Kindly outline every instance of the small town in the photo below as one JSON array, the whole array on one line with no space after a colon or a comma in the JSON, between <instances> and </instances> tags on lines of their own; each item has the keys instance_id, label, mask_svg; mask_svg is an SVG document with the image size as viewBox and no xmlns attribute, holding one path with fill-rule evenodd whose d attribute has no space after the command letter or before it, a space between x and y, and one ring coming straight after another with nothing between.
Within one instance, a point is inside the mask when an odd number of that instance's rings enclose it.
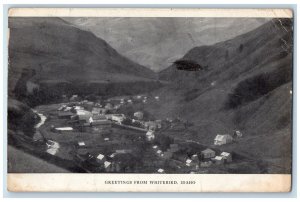
<instances>
[{"instance_id":1,"label":"small town","mask_svg":"<svg viewBox=\"0 0 300 202\"><path fill-rule=\"evenodd\" d=\"M32 139L40 149L40 151L63 161L64 166L70 164L70 167L78 169L82 172L103 173L192 173L208 173L212 170L219 169L239 161L232 153L220 149L220 145L230 144L237 141L242 137L242 133L237 130L231 134L216 134L214 141L209 145L204 145L198 142L190 141L184 138L180 138L180 134L189 130L189 125L188 121L178 118L157 119L147 111L139 110L135 110L135 108L140 109L149 102L160 102L159 96L154 96L150 97L145 95L127 96L115 97L103 100L93 99L94 101L81 98L77 95L73 95L68 98L63 94L66 102L58 104L42 105L38 107L34 110L39 121L35 126L36 131Z\"/></svg>"}]
</instances>

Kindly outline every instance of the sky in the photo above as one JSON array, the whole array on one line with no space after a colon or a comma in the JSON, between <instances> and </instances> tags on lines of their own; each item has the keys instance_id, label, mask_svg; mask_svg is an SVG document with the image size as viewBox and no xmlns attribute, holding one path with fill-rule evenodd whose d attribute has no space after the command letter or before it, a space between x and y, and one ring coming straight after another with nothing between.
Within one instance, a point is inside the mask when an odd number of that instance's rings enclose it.
<instances>
[{"instance_id":1,"label":"sky","mask_svg":"<svg viewBox=\"0 0 300 202\"><path fill-rule=\"evenodd\" d=\"M198 46L210 45L233 38L234 37L250 31L271 20L266 18L183 18L185 17L177 18L119 18L90 18L62 18L66 21L83 30L89 31L93 33L98 37L106 41L121 54L136 62L149 68L157 72L162 70L170 66L172 62L182 57L191 49Z\"/></svg>"}]
</instances>

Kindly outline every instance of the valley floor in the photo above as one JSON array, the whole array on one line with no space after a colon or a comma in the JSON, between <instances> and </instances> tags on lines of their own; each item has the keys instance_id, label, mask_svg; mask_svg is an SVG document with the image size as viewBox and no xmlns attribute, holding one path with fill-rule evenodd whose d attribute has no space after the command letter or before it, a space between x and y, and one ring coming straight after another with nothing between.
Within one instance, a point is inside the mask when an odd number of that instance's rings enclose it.
<instances>
[{"instance_id":1,"label":"valley floor","mask_svg":"<svg viewBox=\"0 0 300 202\"><path fill-rule=\"evenodd\" d=\"M170 150L170 143L157 144L157 142L149 141L145 139L146 132L122 127L112 121L110 126L101 126L85 127L84 131L75 130L70 132L53 132L53 126L58 127L72 126L68 119L61 119L57 117L57 110L62 104L46 105L35 107L36 112L47 118L44 123L39 125L33 139L39 139L41 134L44 139L48 140L47 147L43 144L33 146L32 144L23 143L22 139L17 140L20 149L33 155L23 153L19 150L9 145L8 172L27 172L31 173L42 172L60 173L61 172L97 172L146 173L157 173L161 168L163 173L263 173L267 172L265 165L258 159L254 159L245 154L239 152L239 143L237 142L222 146L216 146L212 143L208 144L203 141L193 138L189 133L189 129L180 128L178 129L172 129L168 128L160 131L156 136L167 137L167 138L176 139L177 145L181 148L182 152L174 153L172 158L167 158L162 155ZM207 166L203 166L187 165L185 161L191 158L191 154L198 154L207 148L212 148L218 156L224 151L230 151L233 156L233 161L229 163L214 164ZM105 157L105 161L110 163L116 162L117 167L112 170L108 170L101 166L104 162L99 162L89 159L89 156L97 157L100 153ZM123 153L119 159L115 159L110 155L115 154L118 150ZM85 144L82 146L77 145L81 142ZM54 144L49 149L49 143ZM161 154L156 153L160 150ZM126 151L129 151L126 155Z\"/></svg>"}]
</instances>

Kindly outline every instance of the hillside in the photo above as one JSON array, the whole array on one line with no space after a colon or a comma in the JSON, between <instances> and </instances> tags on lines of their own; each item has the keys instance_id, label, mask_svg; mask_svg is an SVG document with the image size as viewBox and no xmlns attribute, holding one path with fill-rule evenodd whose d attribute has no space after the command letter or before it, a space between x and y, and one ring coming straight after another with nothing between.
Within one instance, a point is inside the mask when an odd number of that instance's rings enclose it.
<instances>
[{"instance_id":1,"label":"hillside","mask_svg":"<svg viewBox=\"0 0 300 202\"><path fill-rule=\"evenodd\" d=\"M173 81L173 85L164 88L156 92L157 95L164 95L165 99L161 102L168 104L156 108L155 113L163 117L180 117L192 121L195 125L194 129L199 132L197 137L189 137L208 144L212 144L216 133L231 133L237 129L244 133L244 137L238 145L223 147L229 150L235 150L255 158L261 159L269 164L275 163L278 167L268 167L267 172L289 172L291 167L291 139L292 79L292 22L288 19L275 19L250 32L227 41L221 42L211 46L196 47L189 51L182 59L191 60L202 66L207 66L207 70L195 71L178 70L174 64L167 69L160 72L160 79Z\"/></svg>"},{"instance_id":2,"label":"hillside","mask_svg":"<svg viewBox=\"0 0 300 202\"><path fill-rule=\"evenodd\" d=\"M9 93L13 96L13 91L26 85L28 91L33 88L38 88L42 85L47 86L56 86L61 92L70 90L66 86L70 87L72 83L77 85L77 89L81 88L80 84L85 85L92 83L93 87L93 91L97 91L96 87L100 86L103 87L103 83L107 86L112 83L152 82L156 75L152 71L122 56L107 43L90 32L81 30L66 22L59 18L9 18L10 35L9 46ZM18 91L24 91L23 88Z\"/></svg>"},{"instance_id":3,"label":"hillside","mask_svg":"<svg viewBox=\"0 0 300 202\"><path fill-rule=\"evenodd\" d=\"M143 91L151 90L161 85L155 79L156 76L154 72L126 58L121 55L102 39L98 38L88 31L81 30L66 22L59 18L9 18L9 26L10 30L9 47L8 100L8 132L10 136L19 133L32 137L35 130L33 126L36 121L36 117L30 108L42 104L61 101L63 95L71 96L72 94L87 95L105 95L134 94Z\"/></svg>"},{"instance_id":4,"label":"hillside","mask_svg":"<svg viewBox=\"0 0 300 202\"><path fill-rule=\"evenodd\" d=\"M245 18L241 20L238 18L207 18L191 17L187 18L161 17L140 18L132 17L120 18L116 17L104 18L94 18L80 17L68 18L62 18L83 30L88 30L106 41L125 56L155 71L159 71L168 67L173 60L181 58L191 47L214 44L218 42L227 40L239 35L250 31L270 20L266 18ZM104 30L103 27L109 27Z\"/></svg>"}]
</instances>

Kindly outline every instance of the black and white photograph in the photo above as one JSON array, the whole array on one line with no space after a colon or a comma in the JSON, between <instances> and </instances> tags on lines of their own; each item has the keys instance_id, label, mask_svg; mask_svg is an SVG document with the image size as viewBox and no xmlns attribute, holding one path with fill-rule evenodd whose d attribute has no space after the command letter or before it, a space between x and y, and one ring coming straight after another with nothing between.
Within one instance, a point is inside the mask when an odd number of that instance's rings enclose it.
<instances>
[{"instance_id":1,"label":"black and white photograph","mask_svg":"<svg viewBox=\"0 0 300 202\"><path fill-rule=\"evenodd\" d=\"M292 113L293 91L293 18L192 17L51 17L9 17L8 22L9 33L8 46L8 102L7 167L8 173L111 173L154 174L292 174Z\"/></svg>"}]
</instances>

